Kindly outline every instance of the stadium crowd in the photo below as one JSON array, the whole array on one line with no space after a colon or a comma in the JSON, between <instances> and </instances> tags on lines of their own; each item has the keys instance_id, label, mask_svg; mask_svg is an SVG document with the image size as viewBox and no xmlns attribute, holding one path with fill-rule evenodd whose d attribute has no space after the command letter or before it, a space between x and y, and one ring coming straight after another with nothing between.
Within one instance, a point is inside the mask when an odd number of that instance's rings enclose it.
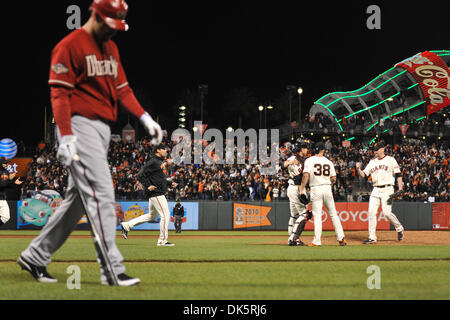
<instances>
[{"instance_id":1,"label":"stadium crowd","mask_svg":"<svg viewBox=\"0 0 450 320\"><path fill-rule=\"evenodd\" d=\"M288 172L280 166L290 154L289 142L280 146L280 162L274 175L261 175L261 163L233 165L229 164L184 164L178 165L169 160L164 170L171 179L178 184L174 189L169 188L168 199L173 200L179 197L184 200L193 200L274 201L287 199ZM387 154L392 154L401 166L406 193L403 198L404 201L438 202L450 201L450 149L445 149L442 143L427 144L424 140L410 139L387 149ZM333 187L335 201L367 201L371 191L370 180L360 178L355 171L356 162L361 161L363 168L374 154L361 143L354 143L344 147L341 141L330 139L325 141L326 154L336 166L337 180ZM111 141L108 157L116 194L117 201L146 199L146 192L137 179L137 173L151 155L151 145L147 139L141 139L133 143L115 142ZM56 148L46 145L38 149L31 164L25 181L22 185L22 199L32 190L52 189L64 195L67 184L67 171L56 158ZM174 144L170 141L165 140L169 156ZM248 146L243 150L236 150L236 152L244 152L248 157Z\"/></svg>"}]
</instances>

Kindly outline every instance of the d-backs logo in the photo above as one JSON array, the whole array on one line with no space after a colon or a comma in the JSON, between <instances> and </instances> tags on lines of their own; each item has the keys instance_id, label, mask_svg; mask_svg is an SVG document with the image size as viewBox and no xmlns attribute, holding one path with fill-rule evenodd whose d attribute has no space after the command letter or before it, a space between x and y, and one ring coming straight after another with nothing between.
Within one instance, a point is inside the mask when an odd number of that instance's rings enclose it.
<instances>
[{"instance_id":1,"label":"d-backs logo","mask_svg":"<svg viewBox=\"0 0 450 320\"><path fill-rule=\"evenodd\" d=\"M92 55L85 56L87 69L87 77L102 76L114 76L114 78L117 78L118 72L118 63L111 55L109 60L105 59L106 60L98 60L94 54L90 54Z\"/></svg>"}]
</instances>

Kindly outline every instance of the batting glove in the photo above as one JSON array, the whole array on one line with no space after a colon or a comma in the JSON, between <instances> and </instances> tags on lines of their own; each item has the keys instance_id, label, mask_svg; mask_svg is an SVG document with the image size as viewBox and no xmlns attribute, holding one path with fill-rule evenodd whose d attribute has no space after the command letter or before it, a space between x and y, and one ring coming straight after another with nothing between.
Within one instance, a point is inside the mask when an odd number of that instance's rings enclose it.
<instances>
[{"instance_id":1,"label":"batting glove","mask_svg":"<svg viewBox=\"0 0 450 320\"><path fill-rule=\"evenodd\" d=\"M74 157L77 153L77 149L76 148L75 143L77 139L75 135L66 135L61 137L58 149L56 156L58 160L64 164L66 166L70 166Z\"/></svg>"},{"instance_id":2,"label":"batting glove","mask_svg":"<svg viewBox=\"0 0 450 320\"><path fill-rule=\"evenodd\" d=\"M162 131L160 125L156 122L153 119L146 111L140 118L140 120L143 125L146 129L150 135L152 139L151 142L152 145L157 145L161 143L162 139Z\"/></svg>"}]
</instances>

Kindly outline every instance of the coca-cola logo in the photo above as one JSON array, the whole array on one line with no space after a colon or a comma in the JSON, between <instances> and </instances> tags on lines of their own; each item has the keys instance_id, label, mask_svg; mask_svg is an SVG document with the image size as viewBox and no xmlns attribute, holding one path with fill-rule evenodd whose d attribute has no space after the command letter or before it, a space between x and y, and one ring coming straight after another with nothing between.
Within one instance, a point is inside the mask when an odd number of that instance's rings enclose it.
<instances>
[{"instance_id":1,"label":"coca-cola logo","mask_svg":"<svg viewBox=\"0 0 450 320\"><path fill-rule=\"evenodd\" d=\"M425 78L422 82L422 84L430 88L427 90L430 99L430 103L434 105L438 105L444 102L444 98L450 99L450 78L448 73L445 69L435 65L425 65L417 67L415 71L420 77ZM440 87L440 82L436 79L447 79L447 88L443 87Z\"/></svg>"}]
</instances>

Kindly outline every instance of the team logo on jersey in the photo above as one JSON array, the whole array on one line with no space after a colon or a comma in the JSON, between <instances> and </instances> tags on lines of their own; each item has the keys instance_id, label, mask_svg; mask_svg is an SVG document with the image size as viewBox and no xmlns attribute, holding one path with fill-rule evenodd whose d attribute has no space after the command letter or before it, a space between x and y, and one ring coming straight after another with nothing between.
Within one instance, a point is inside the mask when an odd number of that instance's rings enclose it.
<instances>
[{"instance_id":1,"label":"team logo on jersey","mask_svg":"<svg viewBox=\"0 0 450 320\"><path fill-rule=\"evenodd\" d=\"M102 60L97 60L97 57L93 54L91 55L85 56L87 68L87 77L102 76L114 76L116 79L118 72L118 63L111 55L109 61L108 59Z\"/></svg>"},{"instance_id":2,"label":"team logo on jersey","mask_svg":"<svg viewBox=\"0 0 450 320\"><path fill-rule=\"evenodd\" d=\"M62 64L60 63L58 63L52 66L51 67L52 71L56 73L57 74L67 73L69 71L67 67L66 67Z\"/></svg>"}]
</instances>

